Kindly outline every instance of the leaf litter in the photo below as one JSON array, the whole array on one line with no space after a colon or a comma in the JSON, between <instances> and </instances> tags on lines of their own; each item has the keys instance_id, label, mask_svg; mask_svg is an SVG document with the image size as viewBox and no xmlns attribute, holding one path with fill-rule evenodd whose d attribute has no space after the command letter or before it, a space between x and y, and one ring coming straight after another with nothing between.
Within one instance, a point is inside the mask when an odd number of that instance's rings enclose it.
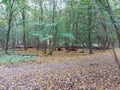
<instances>
[{"instance_id":1,"label":"leaf litter","mask_svg":"<svg viewBox=\"0 0 120 90\"><path fill-rule=\"evenodd\" d=\"M27 51L21 51L18 53L25 53L29 54L33 53L37 55L39 55L39 60L35 61L19 62L11 64L1 64L0 69L0 90L120 90L120 78L119 71L114 60L114 58L111 54L109 50L104 52L97 52L96 50L95 54L89 55L88 52L84 54L84 55L78 52L77 53L73 52L67 53L63 51L64 52L60 52L54 51L56 52L52 55L54 56L45 56L39 51L33 50L31 49ZM116 50L118 55L120 54L120 50ZM120 58L119 56L118 56L119 60Z\"/></svg>"}]
</instances>

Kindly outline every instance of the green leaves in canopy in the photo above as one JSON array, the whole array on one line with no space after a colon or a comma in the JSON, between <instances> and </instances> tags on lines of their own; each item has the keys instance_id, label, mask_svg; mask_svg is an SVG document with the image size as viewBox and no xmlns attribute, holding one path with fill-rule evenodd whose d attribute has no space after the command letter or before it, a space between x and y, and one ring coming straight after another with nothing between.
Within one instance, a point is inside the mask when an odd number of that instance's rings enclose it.
<instances>
[{"instance_id":1,"label":"green leaves in canopy","mask_svg":"<svg viewBox=\"0 0 120 90\"><path fill-rule=\"evenodd\" d=\"M88 9L89 6L87 5L81 5L80 8L84 9Z\"/></svg>"},{"instance_id":2,"label":"green leaves in canopy","mask_svg":"<svg viewBox=\"0 0 120 90\"><path fill-rule=\"evenodd\" d=\"M34 33L32 33L32 35L38 37L42 37L42 34Z\"/></svg>"},{"instance_id":3,"label":"green leaves in canopy","mask_svg":"<svg viewBox=\"0 0 120 90\"><path fill-rule=\"evenodd\" d=\"M74 36L72 34L68 33L65 33L61 34L61 37L65 38L74 39Z\"/></svg>"},{"instance_id":4,"label":"green leaves in canopy","mask_svg":"<svg viewBox=\"0 0 120 90\"><path fill-rule=\"evenodd\" d=\"M46 41L54 37L51 35L46 35L46 37L42 37L38 39L42 42L45 41Z\"/></svg>"},{"instance_id":5,"label":"green leaves in canopy","mask_svg":"<svg viewBox=\"0 0 120 90\"><path fill-rule=\"evenodd\" d=\"M51 35L46 34L42 31L35 31L30 33L32 34L32 35L36 37L39 37L39 39L41 42L46 41L54 37Z\"/></svg>"},{"instance_id":6,"label":"green leaves in canopy","mask_svg":"<svg viewBox=\"0 0 120 90\"><path fill-rule=\"evenodd\" d=\"M4 4L7 3L8 0L2 0L3 5Z\"/></svg>"},{"instance_id":7,"label":"green leaves in canopy","mask_svg":"<svg viewBox=\"0 0 120 90\"><path fill-rule=\"evenodd\" d=\"M111 30L109 33L109 37L113 39L116 39L117 37L116 33L115 32Z\"/></svg>"},{"instance_id":8,"label":"green leaves in canopy","mask_svg":"<svg viewBox=\"0 0 120 90\"><path fill-rule=\"evenodd\" d=\"M48 27L51 27L57 25L57 23L49 23L44 26Z\"/></svg>"},{"instance_id":9,"label":"green leaves in canopy","mask_svg":"<svg viewBox=\"0 0 120 90\"><path fill-rule=\"evenodd\" d=\"M8 1L11 2L8 0L2 0L3 5L4 4L8 3ZM14 1L18 1L20 0L16 0Z\"/></svg>"},{"instance_id":10,"label":"green leaves in canopy","mask_svg":"<svg viewBox=\"0 0 120 90\"><path fill-rule=\"evenodd\" d=\"M115 43L117 39L117 37L116 33L112 31L112 32L109 33L109 36L112 43Z\"/></svg>"},{"instance_id":11,"label":"green leaves in canopy","mask_svg":"<svg viewBox=\"0 0 120 90\"><path fill-rule=\"evenodd\" d=\"M53 33L56 33L56 30L52 27L58 24L56 23L58 22L53 23L39 22L33 22L32 25L34 25L39 29L35 30L34 30L30 33L34 36L36 37L43 38L39 40L41 41L45 41L53 37L53 35L52 37ZM41 27L43 28L40 28Z\"/></svg>"},{"instance_id":12,"label":"green leaves in canopy","mask_svg":"<svg viewBox=\"0 0 120 90\"><path fill-rule=\"evenodd\" d=\"M7 21L4 19L0 19L0 26L7 24Z\"/></svg>"},{"instance_id":13,"label":"green leaves in canopy","mask_svg":"<svg viewBox=\"0 0 120 90\"><path fill-rule=\"evenodd\" d=\"M41 25L39 26L45 25L45 22L40 22L42 23L38 22L32 22L32 25Z\"/></svg>"},{"instance_id":14,"label":"green leaves in canopy","mask_svg":"<svg viewBox=\"0 0 120 90\"><path fill-rule=\"evenodd\" d=\"M33 36L40 37L44 36L43 35L43 33L39 31L34 31L30 32Z\"/></svg>"}]
</instances>

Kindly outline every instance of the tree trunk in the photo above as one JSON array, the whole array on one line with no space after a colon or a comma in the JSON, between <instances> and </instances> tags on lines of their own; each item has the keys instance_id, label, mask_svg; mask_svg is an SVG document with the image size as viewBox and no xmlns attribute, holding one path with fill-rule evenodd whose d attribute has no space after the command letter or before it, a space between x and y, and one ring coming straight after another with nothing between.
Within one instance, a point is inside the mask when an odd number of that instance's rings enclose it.
<instances>
[{"instance_id":1,"label":"tree trunk","mask_svg":"<svg viewBox=\"0 0 120 90\"><path fill-rule=\"evenodd\" d=\"M92 54L93 53L92 48L91 36L91 32L89 32L88 35L88 39L89 49L89 53Z\"/></svg>"},{"instance_id":2,"label":"tree trunk","mask_svg":"<svg viewBox=\"0 0 120 90\"><path fill-rule=\"evenodd\" d=\"M23 23L22 21L23 25L23 40L24 50L28 50L27 49L26 36L26 30L25 26L26 28L25 23L25 10L23 7L22 16Z\"/></svg>"},{"instance_id":3,"label":"tree trunk","mask_svg":"<svg viewBox=\"0 0 120 90\"><path fill-rule=\"evenodd\" d=\"M7 33L6 44L5 53L7 54L8 53L9 45L10 34L11 28L12 19L14 10L13 9L14 4L15 0L12 1L14 2L9 1L10 7L9 17L8 24L8 29Z\"/></svg>"},{"instance_id":4,"label":"tree trunk","mask_svg":"<svg viewBox=\"0 0 120 90\"><path fill-rule=\"evenodd\" d=\"M12 17L12 13L10 11L10 17L8 23L8 29L7 33L6 44L5 53L7 54L8 53L9 45L10 34L11 28Z\"/></svg>"},{"instance_id":5,"label":"tree trunk","mask_svg":"<svg viewBox=\"0 0 120 90\"><path fill-rule=\"evenodd\" d=\"M106 0L106 4L107 4L106 6L105 3L100 0L99 1L104 7L106 11L110 17L111 21L114 26L116 34L117 34L117 38L119 43L119 48L120 46L120 30L118 29L120 29L118 24L115 19L110 5L109 2L109 0Z\"/></svg>"},{"instance_id":6,"label":"tree trunk","mask_svg":"<svg viewBox=\"0 0 120 90\"><path fill-rule=\"evenodd\" d=\"M92 20L92 16L91 7L89 5L88 12L88 40L89 52L91 55L93 53L92 48L92 46L91 36L92 32L91 28Z\"/></svg>"},{"instance_id":7,"label":"tree trunk","mask_svg":"<svg viewBox=\"0 0 120 90\"><path fill-rule=\"evenodd\" d=\"M10 24L11 20L8 25L8 29L7 33L6 46L5 51L6 55L8 53L9 43L10 33L11 27L10 29Z\"/></svg>"},{"instance_id":8,"label":"tree trunk","mask_svg":"<svg viewBox=\"0 0 120 90\"><path fill-rule=\"evenodd\" d=\"M39 37L37 37L36 41L37 39L36 48L38 51L40 48L40 44Z\"/></svg>"},{"instance_id":9,"label":"tree trunk","mask_svg":"<svg viewBox=\"0 0 120 90\"><path fill-rule=\"evenodd\" d=\"M53 40L49 39L49 51L48 55L52 55L53 53L53 46L52 48L53 44L52 46L52 41Z\"/></svg>"},{"instance_id":10,"label":"tree trunk","mask_svg":"<svg viewBox=\"0 0 120 90\"><path fill-rule=\"evenodd\" d=\"M114 55L116 63L118 67L118 68L120 72L120 63L117 56L115 49L115 46L113 42L112 44L112 51Z\"/></svg>"},{"instance_id":11,"label":"tree trunk","mask_svg":"<svg viewBox=\"0 0 120 90\"><path fill-rule=\"evenodd\" d=\"M53 42L52 51L54 51L56 47L56 43L57 35L57 30L56 32L57 27L55 26L53 26L53 31L54 29L53 36L53 41L52 39ZM55 23L55 18L56 14L55 9L56 11L56 4L55 0L53 0L53 13L52 22Z\"/></svg>"},{"instance_id":12,"label":"tree trunk","mask_svg":"<svg viewBox=\"0 0 120 90\"><path fill-rule=\"evenodd\" d=\"M107 27L104 19L103 18L102 23L103 30L105 34L105 40L103 46L104 46L103 49L105 50L109 48L109 35L107 31Z\"/></svg>"},{"instance_id":13,"label":"tree trunk","mask_svg":"<svg viewBox=\"0 0 120 90\"><path fill-rule=\"evenodd\" d=\"M47 42L45 40L43 44L44 44L44 54L48 53L47 52Z\"/></svg>"}]
</instances>

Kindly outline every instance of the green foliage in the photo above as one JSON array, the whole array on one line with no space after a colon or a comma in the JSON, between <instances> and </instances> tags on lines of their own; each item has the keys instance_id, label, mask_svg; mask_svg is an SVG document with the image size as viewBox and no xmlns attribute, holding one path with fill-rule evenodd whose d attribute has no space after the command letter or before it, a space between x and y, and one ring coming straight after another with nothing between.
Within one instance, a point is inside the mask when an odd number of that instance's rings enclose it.
<instances>
[{"instance_id":1,"label":"green foliage","mask_svg":"<svg viewBox=\"0 0 120 90\"><path fill-rule=\"evenodd\" d=\"M65 34L67 33L63 33L62 32L61 37L71 39L75 39L75 37L71 34L67 34L69 33Z\"/></svg>"},{"instance_id":2,"label":"green foliage","mask_svg":"<svg viewBox=\"0 0 120 90\"><path fill-rule=\"evenodd\" d=\"M51 0L31 0L31 3L27 1L30 1L28 0L15 0L14 6L12 10L13 10L13 14L12 21L13 25L11 25L12 30L11 35L11 40L13 37L13 33L17 32L16 33L16 41L18 42L22 42L23 38L22 36L23 34L22 19L21 12L24 8L25 9L26 17L25 23L26 27L26 37L27 43L34 43L36 42L36 38L39 38L40 42L43 42L52 39L56 41L55 43L58 44L63 44L67 42L79 45L88 43L88 38L89 28L88 30L89 22L89 7L91 7L91 8L90 12L92 13L91 21L92 19L91 30L91 39L93 44L97 42L103 43L105 41L106 35L104 32L104 28L102 25L103 22L106 26L106 28L110 38L115 38L113 37L114 35L116 39L116 34L112 34L110 33L115 33L113 24L110 19L110 18L104 6L108 5L107 4L106 1L102 0L99 1L95 0L65 0L67 1L62 0L58 4L57 0L56 0L55 4L55 8L53 11L53 1ZM4 34L0 34L3 37L0 37L1 39L6 38L6 30L9 18L9 12L11 11L9 0L2 0L2 3L5 5L5 9L0 9L0 11L3 17L1 18L0 19L0 31L5 31ZM111 7L113 11L113 15L115 18L117 26L118 25L120 25L119 20L120 22L120 17L119 13L120 9L119 5L115 6L113 6L116 1L113 0L109 1L112 7ZM98 9L96 7L97 5ZM102 3L99 2L101 1Z\"/></svg>"},{"instance_id":3,"label":"green foliage","mask_svg":"<svg viewBox=\"0 0 120 90\"><path fill-rule=\"evenodd\" d=\"M31 34L36 37L39 37L39 39L41 42L46 41L53 38L53 33L51 32L54 32L55 34L56 30L52 30L54 29L52 27L57 25L57 23L47 23L43 22L41 23L35 22L31 24L34 25L37 27L40 27L38 26L43 27L42 30L35 30L31 31Z\"/></svg>"},{"instance_id":4,"label":"green foliage","mask_svg":"<svg viewBox=\"0 0 120 90\"><path fill-rule=\"evenodd\" d=\"M8 0L2 0L2 3L5 3L3 4L7 3Z\"/></svg>"},{"instance_id":5,"label":"green foliage","mask_svg":"<svg viewBox=\"0 0 120 90\"><path fill-rule=\"evenodd\" d=\"M37 60L39 58L36 56L29 56L25 55L27 56L17 55L18 54L14 55L2 54L0 56L0 63L9 63L20 62L24 62L30 60Z\"/></svg>"},{"instance_id":6,"label":"green foliage","mask_svg":"<svg viewBox=\"0 0 120 90\"><path fill-rule=\"evenodd\" d=\"M117 37L116 33L112 31L112 32L109 33L109 35L111 42L116 42L117 38Z\"/></svg>"}]
</instances>

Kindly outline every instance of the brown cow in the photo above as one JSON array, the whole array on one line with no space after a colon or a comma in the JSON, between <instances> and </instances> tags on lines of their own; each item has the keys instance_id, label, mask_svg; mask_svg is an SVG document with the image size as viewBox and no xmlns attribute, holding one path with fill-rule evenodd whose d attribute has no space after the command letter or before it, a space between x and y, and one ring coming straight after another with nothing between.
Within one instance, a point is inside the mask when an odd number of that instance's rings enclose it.
<instances>
[{"instance_id":1,"label":"brown cow","mask_svg":"<svg viewBox=\"0 0 120 90\"><path fill-rule=\"evenodd\" d=\"M66 48L67 52L74 51L76 52L77 51L77 47L73 46L70 46Z\"/></svg>"},{"instance_id":2,"label":"brown cow","mask_svg":"<svg viewBox=\"0 0 120 90\"><path fill-rule=\"evenodd\" d=\"M63 51L63 49L59 47L56 49L59 51Z\"/></svg>"}]
</instances>

